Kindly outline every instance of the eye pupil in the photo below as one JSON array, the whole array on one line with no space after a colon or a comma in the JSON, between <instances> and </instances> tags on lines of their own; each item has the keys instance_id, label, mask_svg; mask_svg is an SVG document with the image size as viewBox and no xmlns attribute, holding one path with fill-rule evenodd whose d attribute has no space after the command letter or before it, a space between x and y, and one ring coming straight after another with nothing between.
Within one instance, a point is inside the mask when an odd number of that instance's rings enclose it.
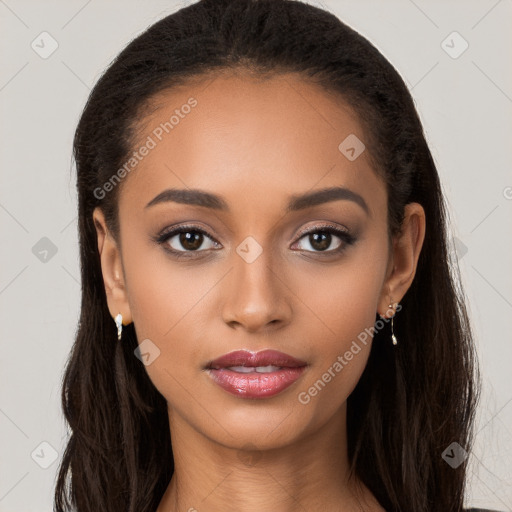
<instances>
[{"instance_id":1,"label":"eye pupil","mask_svg":"<svg viewBox=\"0 0 512 512\"><path fill-rule=\"evenodd\" d=\"M331 241L331 233L327 232L318 232L309 235L309 239L312 247L319 251L323 251L329 248Z\"/></svg>"},{"instance_id":2,"label":"eye pupil","mask_svg":"<svg viewBox=\"0 0 512 512\"><path fill-rule=\"evenodd\" d=\"M181 245L188 250L197 250L202 244L203 233L191 232L182 232L179 237Z\"/></svg>"}]
</instances>

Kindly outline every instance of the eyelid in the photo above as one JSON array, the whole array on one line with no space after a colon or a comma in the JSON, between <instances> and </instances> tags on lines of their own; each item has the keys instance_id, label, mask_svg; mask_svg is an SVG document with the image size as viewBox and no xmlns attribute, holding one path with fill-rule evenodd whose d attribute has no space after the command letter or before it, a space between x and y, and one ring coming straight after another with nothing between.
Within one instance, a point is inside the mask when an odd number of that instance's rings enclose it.
<instances>
[{"instance_id":1,"label":"eyelid","mask_svg":"<svg viewBox=\"0 0 512 512\"><path fill-rule=\"evenodd\" d=\"M347 235L351 235L348 229L344 227L335 225L331 223L327 223L325 224L317 224L301 230L297 235L298 239L302 238L305 235L309 234L329 228L332 228L334 231L346 234Z\"/></svg>"},{"instance_id":2,"label":"eyelid","mask_svg":"<svg viewBox=\"0 0 512 512\"><path fill-rule=\"evenodd\" d=\"M199 226L200 225L188 224L181 224L176 226L172 226L163 230L158 236L159 238L166 237L174 236L181 233L181 232L192 231L201 233L207 236L217 243L219 243L206 229Z\"/></svg>"}]
</instances>

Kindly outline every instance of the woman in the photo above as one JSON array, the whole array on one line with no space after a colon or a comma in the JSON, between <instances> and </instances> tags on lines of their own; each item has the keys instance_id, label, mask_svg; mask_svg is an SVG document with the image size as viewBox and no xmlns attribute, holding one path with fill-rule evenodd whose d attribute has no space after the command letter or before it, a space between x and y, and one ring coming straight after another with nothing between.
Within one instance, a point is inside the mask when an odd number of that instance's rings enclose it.
<instances>
[{"instance_id":1,"label":"woman","mask_svg":"<svg viewBox=\"0 0 512 512\"><path fill-rule=\"evenodd\" d=\"M63 408L72 431L61 465L55 493L55 510L164 512L187 511L462 511L478 386L473 339L458 271L448 247L447 216L439 178L410 94L394 67L366 40L327 11L292 0L202 0L163 19L129 44L98 81L80 119L74 142L78 180L82 301L80 325L63 382Z\"/></svg>"}]
</instances>

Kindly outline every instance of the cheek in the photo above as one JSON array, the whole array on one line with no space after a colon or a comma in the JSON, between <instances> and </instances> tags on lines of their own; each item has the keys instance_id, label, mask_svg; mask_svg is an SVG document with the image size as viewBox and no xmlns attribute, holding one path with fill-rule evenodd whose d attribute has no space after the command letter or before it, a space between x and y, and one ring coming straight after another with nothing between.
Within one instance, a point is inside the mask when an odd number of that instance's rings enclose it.
<instances>
[{"instance_id":1,"label":"cheek","mask_svg":"<svg viewBox=\"0 0 512 512\"><path fill-rule=\"evenodd\" d=\"M377 246L371 249L363 247L357 251L353 251L337 265L316 267L312 264L304 267L291 287L296 295L301 299L300 310L303 322L307 322L311 338L317 332L316 337L323 347L330 347L329 351L340 350L366 328L374 325L385 269L385 261L377 260L369 256L378 252Z\"/></svg>"},{"instance_id":2,"label":"cheek","mask_svg":"<svg viewBox=\"0 0 512 512\"><path fill-rule=\"evenodd\" d=\"M211 293L219 283L218 273L201 271L200 266L173 263L159 248L143 250L139 248L127 254L124 260L127 283L129 302L139 344L148 339L157 347L159 354L151 364L146 367L146 371L156 387L166 398L179 396L185 393L179 383L184 382L196 375L209 358L215 352L213 338L214 334L207 331L212 312L217 310L211 303Z\"/></svg>"},{"instance_id":3,"label":"cheek","mask_svg":"<svg viewBox=\"0 0 512 512\"><path fill-rule=\"evenodd\" d=\"M297 392L297 400L313 412L318 421L325 420L342 405L356 386L365 368L370 352L378 304L386 267L386 246L384 240L381 245L361 245L359 249L351 253L337 267L325 267L314 272L304 272L301 281L297 280L294 289L308 307L301 307L303 327L306 336L304 340L309 347L314 363L309 374Z\"/></svg>"},{"instance_id":4,"label":"cheek","mask_svg":"<svg viewBox=\"0 0 512 512\"><path fill-rule=\"evenodd\" d=\"M182 326L198 319L197 308L200 304L202 298L216 283L215 276L206 274L200 266L185 262L179 263L168 256L163 248L153 244L143 244L139 241L143 236L127 231L124 239L130 250L126 250L123 260L126 275L128 299L134 323L139 335L165 345Z\"/></svg>"}]
</instances>

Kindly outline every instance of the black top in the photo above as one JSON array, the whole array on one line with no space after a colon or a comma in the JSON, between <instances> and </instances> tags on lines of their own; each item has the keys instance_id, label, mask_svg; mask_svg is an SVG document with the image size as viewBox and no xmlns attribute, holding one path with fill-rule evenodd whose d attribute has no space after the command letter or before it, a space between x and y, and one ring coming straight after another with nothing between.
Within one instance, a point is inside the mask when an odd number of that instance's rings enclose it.
<instances>
[{"instance_id":1,"label":"black top","mask_svg":"<svg viewBox=\"0 0 512 512\"><path fill-rule=\"evenodd\" d=\"M498 512L500 511L495 511L490 509L472 508L468 509L464 509L465 511L466 512Z\"/></svg>"}]
</instances>

